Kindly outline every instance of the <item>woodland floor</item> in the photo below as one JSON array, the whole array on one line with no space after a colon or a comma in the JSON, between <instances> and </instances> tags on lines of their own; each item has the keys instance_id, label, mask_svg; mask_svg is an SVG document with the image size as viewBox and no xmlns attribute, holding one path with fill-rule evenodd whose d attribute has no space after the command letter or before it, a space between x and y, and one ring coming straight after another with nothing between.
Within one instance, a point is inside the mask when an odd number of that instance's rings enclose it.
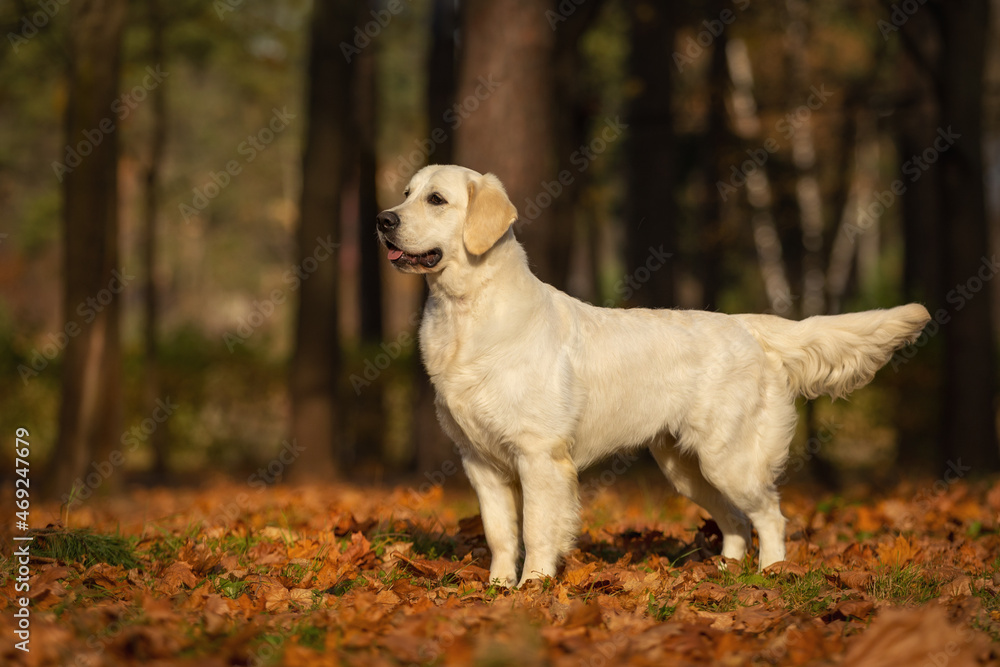
<instances>
[{"instance_id":1,"label":"woodland floor","mask_svg":"<svg viewBox=\"0 0 1000 667\"><path fill-rule=\"evenodd\" d=\"M792 487L783 491L790 562L759 574L753 561L721 563L717 530L696 507L670 494L665 483L638 475L606 487L593 483L585 503L582 536L558 577L511 591L487 583L489 558L474 496L457 479L419 494L407 487L208 485L201 490L147 489L85 503L70 512L67 527L36 530L30 560L30 653L16 649L17 563L11 557L11 533L4 535L0 575L0 664L33 665L490 665L823 665L935 667L1000 664L1000 481L907 484L885 492L862 490L818 497ZM58 506L32 506L32 526L61 522ZM0 500L13 508L9 489Z\"/></svg>"}]
</instances>

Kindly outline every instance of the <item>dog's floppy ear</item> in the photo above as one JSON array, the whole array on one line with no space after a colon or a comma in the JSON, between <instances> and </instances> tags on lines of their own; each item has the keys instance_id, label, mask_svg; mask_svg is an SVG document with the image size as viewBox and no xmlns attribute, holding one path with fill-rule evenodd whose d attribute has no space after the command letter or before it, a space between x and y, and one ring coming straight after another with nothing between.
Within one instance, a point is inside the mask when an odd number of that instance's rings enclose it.
<instances>
[{"instance_id":1,"label":"dog's floppy ear","mask_svg":"<svg viewBox=\"0 0 1000 667\"><path fill-rule=\"evenodd\" d=\"M463 235L465 247L472 255L481 255L491 248L506 232L509 227L517 218L517 210L507 196L502 184L496 176L488 173L469 183L468 188L469 201Z\"/></svg>"}]
</instances>

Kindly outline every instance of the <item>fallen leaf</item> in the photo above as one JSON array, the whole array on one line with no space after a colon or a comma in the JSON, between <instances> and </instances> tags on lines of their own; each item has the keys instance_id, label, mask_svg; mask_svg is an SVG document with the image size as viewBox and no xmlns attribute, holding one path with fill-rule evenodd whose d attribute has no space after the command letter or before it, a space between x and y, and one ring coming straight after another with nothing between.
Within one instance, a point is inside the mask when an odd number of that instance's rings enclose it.
<instances>
[{"instance_id":1,"label":"fallen leaf","mask_svg":"<svg viewBox=\"0 0 1000 667\"><path fill-rule=\"evenodd\" d=\"M823 618L828 621L836 619L841 619L856 618L862 620L866 620L873 612L875 608L875 604L871 601L865 600L845 599L838 602Z\"/></svg>"},{"instance_id":2,"label":"fallen leaf","mask_svg":"<svg viewBox=\"0 0 1000 667\"><path fill-rule=\"evenodd\" d=\"M718 603L730 598L729 592L714 582L703 582L692 592L691 599L696 602L705 603Z\"/></svg>"},{"instance_id":3,"label":"fallen leaf","mask_svg":"<svg viewBox=\"0 0 1000 667\"><path fill-rule=\"evenodd\" d=\"M597 567L597 562L591 562L571 570L567 569L564 573L563 577L568 584L575 586L579 586L588 578L593 574Z\"/></svg>"},{"instance_id":4,"label":"fallen leaf","mask_svg":"<svg viewBox=\"0 0 1000 667\"><path fill-rule=\"evenodd\" d=\"M764 570L764 574L771 575L780 575L788 577L799 578L805 575L807 571L803 566L789 561L780 561L771 564Z\"/></svg>"},{"instance_id":5,"label":"fallen leaf","mask_svg":"<svg viewBox=\"0 0 1000 667\"><path fill-rule=\"evenodd\" d=\"M911 563L919 550L912 544L908 538L898 534L892 543L888 543L880 544L877 548L879 560L883 563L896 566Z\"/></svg>"},{"instance_id":6,"label":"fallen leaf","mask_svg":"<svg viewBox=\"0 0 1000 667\"><path fill-rule=\"evenodd\" d=\"M874 619L866 632L857 636L850 642L843 664L855 667L883 667L887 665L946 665L950 667L973 667L979 663L975 656L986 646L983 634L970 630L950 625L944 609L933 604L921 607L904 609L883 609Z\"/></svg>"},{"instance_id":7,"label":"fallen leaf","mask_svg":"<svg viewBox=\"0 0 1000 667\"><path fill-rule=\"evenodd\" d=\"M68 567L56 565L43 566L40 572L29 579L29 589L26 596L37 605L47 598L57 601L68 593L62 581L66 577L73 571Z\"/></svg>"},{"instance_id":8,"label":"fallen leaf","mask_svg":"<svg viewBox=\"0 0 1000 667\"><path fill-rule=\"evenodd\" d=\"M225 634L230 624L230 619L232 611L224 598L219 595L211 595L206 600L203 607L203 617L206 632L212 636L217 636Z\"/></svg>"},{"instance_id":9,"label":"fallen leaf","mask_svg":"<svg viewBox=\"0 0 1000 667\"><path fill-rule=\"evenodd\" d=\"M601 605L596 601L592 601L585 603L578 601L574 601L570 607L563 625L567 628L583 627L600 625L603 619Z\"/></svg>"},{"instance_id":10,"label":"fallen leaf","mask_svg":"<svg viewBox=\"0 0 1000 667\"><path fill-rule=\"evenodd\" d=\"M864 592L869 589L874 580L874 573L866 571L846 570L827 575L826 579L838 587L845 588L849 588L857 591Z\"/></svg>"},{"instance_id":11,"label":"fallen leaf","mask_svg":"<svg viewBox=\"0 0 1000 667\"><path fill-rule=\"evenodd\" d=\"M780 620L786 612L779 609L768 609L762 606L758 606L743 607L737 610L734 619L734 624L737 629L743 629L752 633L761 633L777 625Z\"/></svg>"},{"instance_id":12,"label":"fallen leaf","mask_svg":"<svg viewBox=\"0 0 1000 667\"><path fill-rule=\"evenodd\" d=\"M193 572L190 564L184 561L177 561L166 568L161 574L156 590L165 595L173 595L177 593L184 587L192 589L196 586L198 581Z\"/></svg>"}]
</instances>

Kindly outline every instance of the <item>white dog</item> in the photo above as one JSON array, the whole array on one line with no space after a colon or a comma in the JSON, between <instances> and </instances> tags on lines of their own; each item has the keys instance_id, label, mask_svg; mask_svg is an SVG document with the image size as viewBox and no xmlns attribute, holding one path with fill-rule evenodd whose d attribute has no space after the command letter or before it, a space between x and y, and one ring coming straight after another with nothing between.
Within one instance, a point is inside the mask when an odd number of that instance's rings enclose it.
<instances>
[{"instance_id":1,"label":"white dog","mask_svg":"<svg viewBox=\"0 0 1000 667\"><path fill-rule=\"evenodd\" d=\"M525 555L520 582L556 574L559 559L573 546L579 523L578 470L625 449L648 448L678 491L709 511L723 532L723 556L740 560L748 551L751 524L758 531L761 569L785 558L784 527L775 481L786 461L796 420L795 396L843 395L869 382L897 348L914 341L930 318L924 306L916 304L852 314L814 317L798 322L767 315L729 315L700 311L598 308L573 298L536 279L511 227L518 215L497 177L455 166L427 166L412 177L403 203L378 215L376 229L393 265L401 271L426 274L430 292L419 333L422 358L435 388L440 423L461 450L464 467L479 499L486 538L492 553L491 579L509 587L515 585L522 534Z\"/></svg>"}]
</instances>

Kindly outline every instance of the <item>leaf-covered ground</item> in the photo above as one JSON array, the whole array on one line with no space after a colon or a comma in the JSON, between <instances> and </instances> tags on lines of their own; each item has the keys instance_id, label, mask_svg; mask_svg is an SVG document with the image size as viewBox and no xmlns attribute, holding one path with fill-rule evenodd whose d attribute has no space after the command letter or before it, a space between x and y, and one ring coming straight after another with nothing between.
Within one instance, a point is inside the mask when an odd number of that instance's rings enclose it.
<instances>
[{"instance_id":1,"label":"leaf-covered ground","mask_svg":"<svg viewBox=\"0 0 1000 667\"><path fill-rule=\"evenodd\" d=\"M784 491L790 562L760 574L752 561L721 563L717 530L696 507L671 495L664 483L640 477L605 487L592 485L584 512L584 533L559 576L513 592L487 583L488 556L474 496L457 482L421 491L331 485L321 488L214 485L203 490L152 490L86 503L68 515L70 533L56 528L38 531L30 565L30 654L15 649L16 565L4 547L0 604L0 664L53 665L586 665L823 665L936 667L1000 664L1000 482L915 484L888 491L814 497L793 489ZM32 522L59 521L58 507L33 507Z\"/></svg>"}]
</instances>

